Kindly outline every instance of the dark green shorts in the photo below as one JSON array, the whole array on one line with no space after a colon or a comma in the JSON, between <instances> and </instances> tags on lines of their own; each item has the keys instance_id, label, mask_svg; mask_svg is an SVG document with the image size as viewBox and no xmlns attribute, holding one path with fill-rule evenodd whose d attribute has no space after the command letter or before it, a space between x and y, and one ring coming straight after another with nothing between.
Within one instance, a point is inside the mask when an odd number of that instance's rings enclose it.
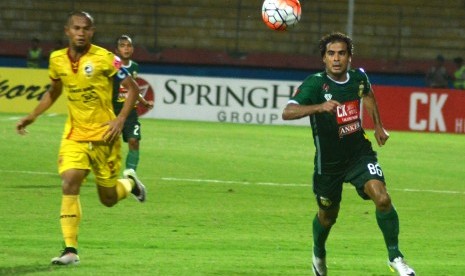
<instances>
[{"instance_id":1,"label":"dark green shorts","mask_svg":"<svg viewBox=\"0 0 465 276\"><path fill-rule=\"evenodd\" d=\"M380 180L385 184L384 174L380 166L377 161L377 157L373 155L374 156L363 156L351 166L348 167L340 173L336 174L318 174L316 171L313 176L313 191L316 197L317 202L320 208L325 209L330 209L331 207L338 206L341 201L342 189L345 182L350 183L355 187L360 197L366 200L370 197L364 193L364 186L367 181L374 179Z\"/></svg>"},{"instance_id":2,"label":"dark green shorts","mask_svg":"<svg viewBox=\"0 0 465 276\"><path fill-rule=\"evenodd\" d=\"M122 132L123 141L127 143L130 138L134 138L138 140L141 140L141 135L140 122L137 120L127 120L124 125Z\"/></svg>"}]
</instances>

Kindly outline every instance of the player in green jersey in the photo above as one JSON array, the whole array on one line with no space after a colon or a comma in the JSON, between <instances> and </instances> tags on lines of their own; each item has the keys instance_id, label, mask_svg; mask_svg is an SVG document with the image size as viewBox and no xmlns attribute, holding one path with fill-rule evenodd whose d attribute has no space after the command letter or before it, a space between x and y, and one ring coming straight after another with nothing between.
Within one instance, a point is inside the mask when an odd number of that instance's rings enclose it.
<instances>
[{"instance_id":1,"label":"player in green jersey","mask_svg":"<svg viewBox=\"0 0 465 276\"><path fill-rule=\"evenodd\" d=\"M331 228L335 224L340 208L343 183L348 182L354 185L360 197L366 200L370 199L374 202L376 209L376 219L385 241L389 257L388 265L400 275L408 276L415 275L414 270L407 265L398 245L399 227L399 219L386 188L383 171L378 163L376 154L361 125L361 102L374 122L375 137L379 146L384 145L390 136L383 127L374 94L367 76L362 69L350 69L353 47L351 38L341 33L331 33L321 39L319 45L320 51L325 67L325 71L310 76L304 80L292 97L283 111L282 116L284 120L293 120L309 116L316 150L314 162L313 187L319 209L313 221L313 270L315 275L327 275L325 244Z\"/></svg>"},{"instance_id":2,"label":"player in green jersey","mask_svg":"<svg viewBox=\"0 0 465 276\"><path fill-rule=\"evenodd\" d=\"M123 141L127 143L129 148L126 159L126 170L132 169L136 170L139 162L139 151L141 135L141 125L139 121L136 106L134 106L126 120L122 132ZM131 59L134 52L132 40L128 35L121 35L116 42L116 53L121 59L123 68L130 72L133 78L136 79L139 68L138 64ZM113 106L115 114L118 115L124 105L127 97L127 90L116 81L114 82L113 97ZM147 108L152 109L154 104L153 101L147 101L139 92L138 101Z\"/></svg>"}]
</instances>

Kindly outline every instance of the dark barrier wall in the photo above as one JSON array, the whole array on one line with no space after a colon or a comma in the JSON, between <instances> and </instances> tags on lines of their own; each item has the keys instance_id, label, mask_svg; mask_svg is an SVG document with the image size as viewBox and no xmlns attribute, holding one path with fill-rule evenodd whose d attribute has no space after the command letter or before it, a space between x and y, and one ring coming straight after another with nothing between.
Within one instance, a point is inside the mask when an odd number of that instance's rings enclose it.
<instances>
[{"instance_id":1,"label":"dark barrier wall","mask_svg":"<svg viewBox=\"0 0 465 276\"><path fill-rule=\"evenodd\" d=\"M170 64L144 64L140 64L141 73L156 74L188 75L193 76L227 77L240 78L265 79L290 80L301 81L308 75L316 71L311 71L292 69L260 68L225 66L208 66L192 65ZM384 74L367 72L373 84L403 86L416 86L421 87L425 84L423 75L391 74ZM0 57L0 67L25 67L25 59L16 57ZM44 68L48 65L44 64Z\"/></svg>"}]
</instances>

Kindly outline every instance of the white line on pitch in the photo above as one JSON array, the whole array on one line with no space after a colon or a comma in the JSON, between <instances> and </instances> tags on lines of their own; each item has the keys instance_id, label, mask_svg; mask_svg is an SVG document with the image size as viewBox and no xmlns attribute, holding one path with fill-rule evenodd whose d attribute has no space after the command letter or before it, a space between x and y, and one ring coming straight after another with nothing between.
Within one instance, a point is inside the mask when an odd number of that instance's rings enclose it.
<instances>
[{"instance_id":1,"label":"white line on pitch","mask_svg":"<svg viewBox=\"0 0 465 276\"><path fill-rule=\"evenodd\" d=\"M45 175L58 175L58 173L47 172L33 171L25 171L7 170L0 170L0 172L5 173L11 173L24 174L28 174Z\"/></svg>"},{"instance_id":2,"label":"white line on pitch","mask_svg":"<svg viewBox=\"0 0 465 276\"><path fill-rule=\"evenodd\" d=\"M236 181L215 180L209 179L186 179L167 177L163 177L160 179L167 181L179 181L194 182L213 183L228 184L232 184L253 185L274 186L285 186L304 187L308 187L312 185L307 184L284 183L280 183L260 182Z\"/></svg>"},{"instance_id":3,"label":"white line on pitch","mask_svg":"<svg viewBox=\"0 0 465 276\"><path fill-rule=\"evenodd\" d=\"M2 121L15 121L20 119L24 117L22 116L12 116L8 117L0 119ZM43 116L50 117L55 117L61 115L57 113L46 113L48 114L44 114Z\"/></svg>"},{"instance_id":4,"label":"white line on pitch","mask_svg":"<svg viewBox=\"0 0 465 276\"><path fill-rule=\"evenodd\" d=\"M164 177L159 178L164 181L176 181L185 182L208 183L229 184L252 185L268 186L287 187L311 187L311 184L286 183L260 182L236 181L223 180L207 179L192 179L186 178ZM465 194L465 192L461 191L432 190L430 189L422 190L424 189L418 189L402 188L404 189L396 188L389 188L389 190L401 191L406 192L416 192L448 194ZM4 170L0 170L0 172L5 173L27 174L44 175L54 175L58 176L58 173L47 172L33 171Z\"/></svg>"},{"instance_id":5,"label":"white line on pitch","mask_svg":"<svg viewBox=\"0 0 465 276\"><path fill-rule=\"evenodd\" d=\"M310 184L280 183L257 182L237 181L232 181L201 179L187 179L183 178L165 177L160 178L165 181L172 181L195 182L211 183L230 184L254 185L273 186L279 186L310 187ZM456 194L465 194L465 192L461 191L454 191L434 190L430 190L412 189L406 188L402 189L390 188L389 190L401 191L408 192L426 192L433 193Z\"/></svg>"}]
</instances>

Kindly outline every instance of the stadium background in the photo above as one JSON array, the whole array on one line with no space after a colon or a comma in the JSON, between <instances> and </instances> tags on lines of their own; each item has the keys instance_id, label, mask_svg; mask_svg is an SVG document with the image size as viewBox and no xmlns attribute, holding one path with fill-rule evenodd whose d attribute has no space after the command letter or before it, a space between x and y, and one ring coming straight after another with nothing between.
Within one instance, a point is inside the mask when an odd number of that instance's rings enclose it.
<instances>
[{"instance_id":1,"label":"stadium background","mask_svg":"<svg viewBox=\"0 0 465 276\"><path fill-rule=\"evenodd\" d=\"M85 209L85 225L80 235L83 265L76 269L49 267L49 258L57 254L62 242L56 216L60 191L56 173L56 152L65 116L48 116L32 126L30 135L19 138L13 130L18 117L1 111L5 105L17 109L26 101L17 104L6 100L0 88L0 151L4 157L1 168L4 185L0 188L2 216L0 231L0 275L62 275L67 272L76 275L304 275L310 272L311 220L316 212L310 182L312 144L307 128L276 127L153 120L144 120L144 155L140 172L148 182L151 196L142 212L137 202L124 202L124 220L119 210L102 208L96 198L94 185L84 185L82 192ZM131 1L129 6L123 6L123 1L82 1L2 0L0 4L0 66L24 67L24 54L32 37L40 37L45 51L52 48L55 40L61 38L66 13L72 9L86 9L96 17L98 31L94 42L111 47L114 36L124 32L134 36L137 43L136 58L144 68L158 74L216 75L243 78L258 74L260 78L297 79L322 65L314 48L318 37L326 31L344 30L347 16L347 1L302 1L304 16L298 27L289 33L275 33L266 29L259 19L261 0L223 1L187 0ZM463 259L464 227L463 212L465 205L463 186L463 136L431 133L391 132L392 137L387 148L378 151L389 180L390 190L402 215L402 245L409 260L419 275L463 275L465 264ZM451 58L462 54L464 6L463 1L370 1L356 0L354 35L356 45L355 66L366 67L374 84L423 85L423 74L438 53L443 53L452 69ZM337 229L332 235L331 271L335 275L391 275L385 264L385 249L369 203L362 203L352 189L345 189L346 194ZM9 87L35 84L37 78L47 83L46 70L32 75L33 69L10 69L27 71L27 77L17 82L8 77ZM464 93L448 89L463 100L450 100L463 117ZM433 97L426 89L419 89L427 100ZM397 108L404 102L397 99L390 105ZM241 22L236 21L239 4L241 8ZM419 118L423 123L429 117L420 113ZM422 110L430 111L426 104L419 104ZM0 83L5 80L0 67ZM102 240L101 229L108 231ZM447 92L435 92L438 98Z\"/></svg>"},{"instance_id":2,"label":"stadium background","mask_svg":"<svg viewBox=\"0 0 465 276\"><path fill-rule=\"evenodd\" d=\"M260 18L261 1L231 0L220 1L200 0L166 0L162 1L148 0L137 0L129 2L120 0L41 1L21 0L3 0L0 4L0 66L21 66L25 64L24 57L32 37L39 38L45 52L53 48L57 40L65 40L63 33L63 23L70 10L87 10L95 17L97 30L94 42L112 49L115 37L122 33L132 35L137 43L134 59L145 65L143 69L153 73L181 73L197 75L216 75L246 77L269 77L301 80L309 71L320 70L322 66L317 47L317 41L325 33L336 30L345 32L348 18L348 5L346 0L320 1L301 1L303 18L297 27L286 33L274 32L266 28ZM426 1L414 0L410 1L390 0L384 1L356 0L354 9L353 36L356 44L354 66L363 67L372 74L373 83L423 86L423 75L438 53L446 57L448 69L453 70L452 58L462 56L465 34L465 3L459 0L443 1L438 0Z\"/></svg>"}]
</instances>

